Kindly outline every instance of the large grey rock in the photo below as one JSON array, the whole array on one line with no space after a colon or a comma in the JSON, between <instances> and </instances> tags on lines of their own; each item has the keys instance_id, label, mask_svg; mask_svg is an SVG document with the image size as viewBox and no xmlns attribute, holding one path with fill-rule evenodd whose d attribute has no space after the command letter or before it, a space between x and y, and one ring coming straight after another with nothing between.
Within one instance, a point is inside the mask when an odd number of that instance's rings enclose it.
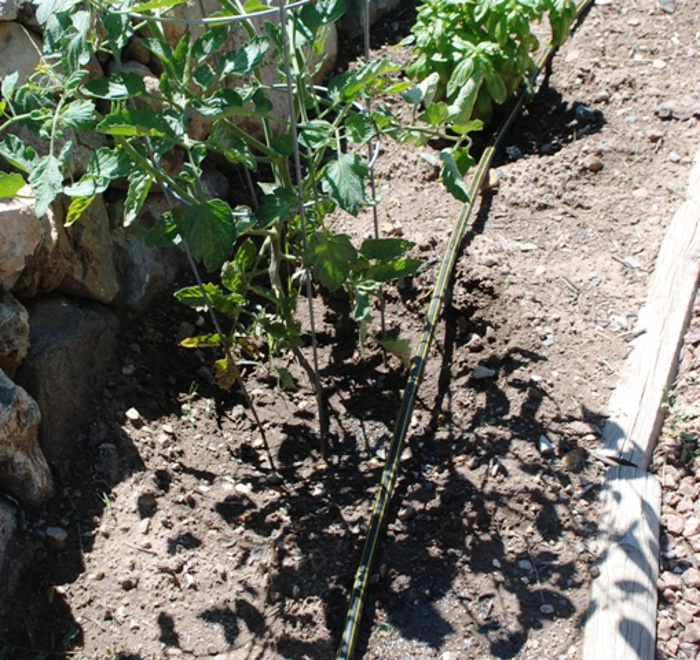
<instances>
[{"instance_id":1,"label":"large grey rock","mask_svg":"<svg viewBox=\"0 0 700 660\"><path fill-rule=\"evenodd\" d=\"M53 291L60 285L66 275L69 263L68 258L71 248L64 226L64 216L62 204L54 204L44 216L38 220L41 231L40 240L32 255L25 259L25 266L20 276L12 288L13 293L24 299L34 297L39 294Z\"/></svg>"},{"instance_id":2,"label":"large grey rock","mask_svg":"<svg viewBox=\"0 0 700 660\"><path fill-rule=\"evenodd\" d=\"M111 303L119 292L119 279L114 259L113 244L110 230L108 213L101 195L98 195L82 217L76 222L65 230L68 242L66 274L58 287L59 292L107 304Z\"/></svg>"},{"instance_id":3,"label":"large grey rock","mask_svg":"<svg viewBox=\"0 0 700 660\"><path fill-rule=\"evenodd\" d=\"M120 279L120 293L113 303L129 312L137 314L142 313L154 297L171 289L178 274L189 267L184 253L179 247L163 248L153 248L146 246L141 238L136 235L121 231L115 234L115 257Z\"/></svg>"},{"instance_id":4,"label":"large grey rock","mask_svg":"<svg viewBox=\"0 0 700 660\"><path fill-rule=\"evenodd\" d=\"M24 83L27 77L34 72L42 54L42 44L40 39L21 24L16 22L5 21L0 23L0 51L3 55L0 59L0 78L4 79L12 71L18 71L20 84Z\"/></svg>"},{"instance_id":5,"label":"large grey rock","mask_svg":"<svg viewBox=\"0 0 700 660\"><path fill-rule=\"evenodd\" d=\"M24 389L15 384L0 370L0 487L11 494L26 506L38 507L54 492L50 470L36 438L41 417L37 404Z\"/></svg>"},{"instance_id":6,"label":"large grey rock","mask_svg":"<svg viewBox=\"0 0 700 660\"><path fill-rule=\"evenodd\" d=\"M0 294L0 368L12 378L17 368L25 358L29 347L29 336L28 313L21 303L9 293Z\"/></svg>"},{"instance_id":7,"label":"large grey rock","mask_svg":"<svg viewBox=\"0 0 700 660\"><path fill-rule=\"evenodd\" d=\"M114 300L119 291L119 278L114 256L114 248L108 213L102 196L98 195L82 217L70 227L64 227L65 210L61 201L57 201L42 219L34 218L34 206L32 200L12 200L5 214L0 203L0 236L5 234L14 239L0 245L0 283L23 299L57 290L63 293L108 304ZM6 250L12 259L2 260ZM24 240L20 240L24 231Z\"/></svg>"},{"instance_id":8,"label":"large grey rock","mask_svg":"<svg viewBox=\"0 0 700 660\"><path fill-rule=\"evenodd\" d=\"M93 303L77 301L56 294L26 302L30 320L30 352L15 376L16 380L32 394L41 408L43 421L39 429L39 437L42 449L51 465L65 460L75 448L75 441L82 429L91 419L94 408L94 397L101 392L106 376L109 363L116 349L117 323L115 315L104 307Z\"/></svg>"},{"instance_id":9,"label":"large grey rock","mask_svg":"<svg viewBox=\"0 0 700 660\"><path fill-rule=\"evenodd\" d=\"M0 200L0 288L10 290L18 280L27 260L34 253L42 238L42 226L36 218L35 209L31 189L27 186L21 190L20 194L28 198L20 197L10 199Z\"/></svg>"},{"instance_id":10,"label":"large grey rock","mask_svg":"<svg viewBox=\"0 0 700 660\"><path fill-rule=\"evenodd\" d=\"M340 22L339 26L341 31L353 37L361 36L364 32L365 16L365 0L346 0L346 12ZM369 21L371 26L395 9L400 6L402 0L369 0Z\"/></svg>"}]
</instances>

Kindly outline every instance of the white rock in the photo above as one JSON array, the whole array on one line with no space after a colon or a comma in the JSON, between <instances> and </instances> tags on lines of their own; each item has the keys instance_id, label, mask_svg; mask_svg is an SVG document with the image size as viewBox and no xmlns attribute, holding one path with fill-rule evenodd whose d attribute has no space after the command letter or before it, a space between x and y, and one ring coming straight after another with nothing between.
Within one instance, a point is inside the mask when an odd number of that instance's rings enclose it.
<instances>
[{"instance_id":1,"label":"white rock","mask_svg":"<svg viewBox=\"0 0 700 660\"><path fill-rule=\"evenodd\" d=\"M686 520L683 530L683 536L687 538L693 537L700 534L700 518L692 516Z\"/></svg>"},{"instance_id":2,"label":"white rock","mask_svg":"<svg viewBox=\"0 0 700 660\"><path fill-rule=\"evenodd\" d=\"M139 412L136 408L133 407L128 409L125 413L125 415L131 422L135 422L141 420L141 416Z\"/></svg>"},{"instance_id":3,"label":"white rock","mask_svg":"<svg viewBox=\"0 0 700 660\"><path fill-rule=\"evenodd\" d=\"M542 455L547 455L554 453L554 445L545 434L539 436L538 443L538 449Z\"/></svg>"},{"instance_id":4,"label":"white rock","mask_svg":"<svg viewBox=\"0 0 700 660\"><path fill-rule=\"evenodd\" d=\"M42 229L36 218L32 189L27 186L18 192L22 197L0 200L0 287L6 290L10 290L18 280L27 260L34 252L41 241Z\"/></svg>"}]
</instances>

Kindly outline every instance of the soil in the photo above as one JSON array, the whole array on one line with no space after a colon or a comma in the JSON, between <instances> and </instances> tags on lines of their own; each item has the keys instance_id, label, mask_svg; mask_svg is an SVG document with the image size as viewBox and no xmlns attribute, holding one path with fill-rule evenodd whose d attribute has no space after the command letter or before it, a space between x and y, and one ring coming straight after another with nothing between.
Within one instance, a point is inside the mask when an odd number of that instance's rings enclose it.
<instances>
[{"instance_id":1,"label":"soil","mask_svg":"<svg viewBox=\"0 0 700 660\"><path fill-rule=\"evenodd\" d=\"M700 106L698 7L693 0L597 0L555 59L550 75L508 135L466 237L422 383L360 630L359 658L577 658L596 556L597 504L604 465L593 457L609 396L627 352L665 228L685 197L689 170L700 140L697 117ZM35 568L26 574L5 624L3 657L104 657L333 658L341 635L351 587L406 379L405 366L370 343L360 351L347 304L317 292L315 315L319 333L321 374L328 399L330 432L325 460L321 456L314 392L292 358L277 360L297 379L297 389L284 389L269 368L251 369L246 378L276 464L272 471L262 438L239 394L223 395L210 384L210 356L177 348L177 340L205 320L165 299L123 330L120 352L104 392L94 393L101 413L57 472L62 496L25 525L36 549ZM437 182L436 151L385 142L377 166L381 230L413 240L424 265L414 279L386 289L386 326L416 344L440 260L459 207ZM678 586L662 590L661 610L672 623L659 636L659 657L692 658L700 652L697 642L681 639L674 622L681 605L688 625L699 622L698 589ZM685 475L695 474L699 410L695 404L663 457L679 463L675 492ZM373 31L376 52L400 58L395 43L415 15L409 5ZM696 483L683 499L665 498L684 521L697 509ZM372 228L368 213L336 222L358 239ZM693 384L697 404L697 348L681 381ZM666 544L662 578L681 564ZM684 559L695 565L697 550L689 546Z\"/></svg>"}]
</instances>

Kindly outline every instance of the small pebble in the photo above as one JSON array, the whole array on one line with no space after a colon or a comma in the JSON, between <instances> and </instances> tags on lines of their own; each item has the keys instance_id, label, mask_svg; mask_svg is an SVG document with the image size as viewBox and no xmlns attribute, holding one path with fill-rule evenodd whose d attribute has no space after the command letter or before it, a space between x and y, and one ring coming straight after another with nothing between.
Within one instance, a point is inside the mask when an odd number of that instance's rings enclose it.
<instances>
[{"instance_id":1,"label":"small pebble","mask_svg":"<svg viewBox=\"0 0 700 660\"><path fill-rule=\"evenodd\" d=\"M133 423L137 422L141 420L141 416L139 412L136 408L132 407L125 412L125 416Z\"/></svg>"},{"instance_id":2,"label":"small pebble","mask_svg":"<svg viewBox=\"0 0 700 660\"><path fill-rule=\"evenodd\" d=\"M538 449L542 455L547 455L554 453L554 446L550 439L544 434L539 436L538 443Z\"/></svg>"},{"instance_id":3,"label":"small pebble","mask_svg":"<svg viewBox=\"0 0 700 660\"><path fill-rule=\"evenodd\" d=\"M553 614L555 610L554 606L550 604L544 604L540 607L540 611L542 614L549 615Z\"/></svg>"},{"instance_id":4,"label":"small pebble","mask_svg":"<svg viewBox=\"0 0 700 660\"><path fill-rule=\"evenodd\" d=\"M604 168L604 164L602 160L597 156L590 154L585 157L584 161L584 165L589 171L594 172L598 172Z\"/></svg>"},{"instance_id":5,"label":"small pebble","mask_svg":"<svg viewBox=\"0 0 700 660\"><path fill-rule=\"evenodd\" d=\"M474 369L473 376L475 380L481 380L490 378L494 377L497 373L497 371L491 368L487 367L483 365L479 365Z\"/></svg>"},{"instance_id":6,"label":"small pebble","mask_svg":"<svg viewBox=\"0 0 700 660\"><path fill-rule=\"evenodd\" d=\"M681 162L682 158L678 153L674 152L670 152L668 156L669 161L676 164Z\"/></svg>"},{"instance_id":7,"label":"small pebble","mask_svg":"<svg viewBox=\"0 0 700 660\"><path fill-rule=\"evenodd\" d=\"M688 588L700 588L700 571L695 568L690 568L682 573L682 578Z\"/></svg>"},{"instance_id":8,"label":"small pebble","mask_svg":"<svg viewBox=\"0 0 700 660\"><path fill-rule=\"evenodd\" d=\"M50 547L55 550L61 550L65 548L67 544L68 533L65 529L55 526L47 528L45 532L47 541Z\"/></svg>"},{"instance_id":9,"label":"small pebble","mask_svg":"<svg viewBox=\"0 0 700 660\"><path fill-rule=\"evenodd\" d=\"M565 468L571 471L576 471L582 466L584 457L584 451L580 448L575 448L565 454L562 458L562 463Z\"/></svg>"}]
</instances>

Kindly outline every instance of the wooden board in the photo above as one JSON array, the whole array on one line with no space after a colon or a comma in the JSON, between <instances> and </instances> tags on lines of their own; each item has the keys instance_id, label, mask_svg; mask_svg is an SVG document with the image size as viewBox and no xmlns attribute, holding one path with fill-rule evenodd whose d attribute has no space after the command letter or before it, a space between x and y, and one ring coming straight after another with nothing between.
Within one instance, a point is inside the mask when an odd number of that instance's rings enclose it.
<instances>
[{"instance_id":1,"label":"wooden board","mask_svg":"<svg viewBox=\"0 0 700 660\"><path fill-rule=\"evenodd\" d=\"M649 285L648 301L640 311L636 329L644 332L635 341L623 368L620 384L611 396L608 407L610 415L603 429L602 440L605 453L609 456L620 458L644 470L648 467L653 449L663 420L662 403L668 387L675 377L679 352L697 288L700 271L700 151L691 172L687 199L678 210L666 232Z\"/></svg>"},{"instance_id":2,"label":"wooden board","mask_svg":"<svg viewBox=\"0 0 700 660\"><path fill-rule=\"evenodd\" d=\"M601 495L602 508L598 534L600 575L592 582L590 605L584 631L583 660L654 660L655 654L659 538L659 522L661 490L655 477L634 467L615 467L608 470Z\"/></svg>"}]
</instances>

